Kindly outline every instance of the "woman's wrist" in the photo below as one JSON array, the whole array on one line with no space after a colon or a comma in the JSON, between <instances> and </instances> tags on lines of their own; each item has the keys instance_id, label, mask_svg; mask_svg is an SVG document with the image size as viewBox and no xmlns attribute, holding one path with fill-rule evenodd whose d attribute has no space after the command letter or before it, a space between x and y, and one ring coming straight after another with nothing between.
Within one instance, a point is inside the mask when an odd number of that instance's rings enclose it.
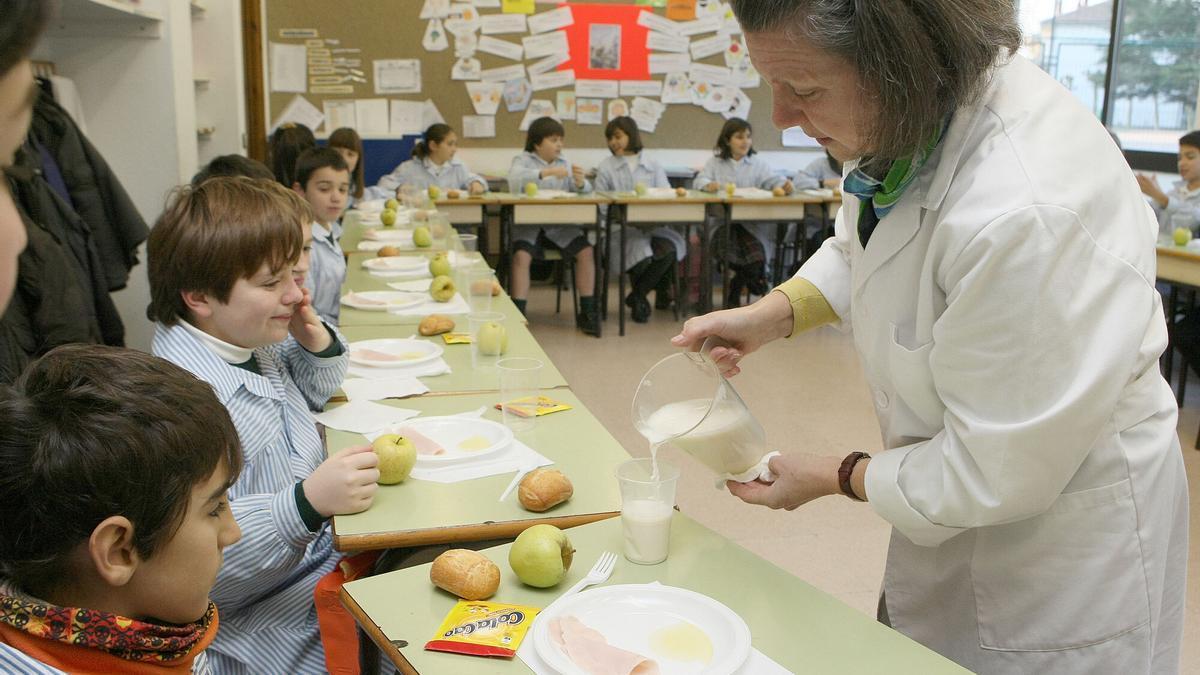
<instances>
[{"instance_id":1,"label":"woman's wrist","mask_svg":"<svg viewBox=\"0 0 1200 675\"><path fill-rule=\"evenodd\" d=\"M761 327L769 339L763 342L787 337L791 334L794 322L792 305L787 295L781 291L777 290L769 293L751 306L751 310L754 314L753 324Z\"/></svg>"}]
</instances>

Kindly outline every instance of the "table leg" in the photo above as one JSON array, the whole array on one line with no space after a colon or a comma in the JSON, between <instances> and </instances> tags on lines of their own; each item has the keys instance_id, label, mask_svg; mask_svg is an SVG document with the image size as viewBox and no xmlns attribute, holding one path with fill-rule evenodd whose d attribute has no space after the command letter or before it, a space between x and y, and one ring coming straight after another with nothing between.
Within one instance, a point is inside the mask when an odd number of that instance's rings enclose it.
<instances>
[{"instance_id":1,"label":"table leg","mask_svg":"<svg viewBox=\"0 0 1200 675\"><path fill-rule=\"evenodd\" d=\"M625 282L626 276L625 272L626 258L625 250L626 246L626 231L629 226L627 212L625 205L620 205L621 211L621 226L618 246L619 250L618 255L619 264L617 268L619 289L618 298L619 336L625 336ZM613 205L614 209L619 207Z\"/></svg>"}]
</instances>

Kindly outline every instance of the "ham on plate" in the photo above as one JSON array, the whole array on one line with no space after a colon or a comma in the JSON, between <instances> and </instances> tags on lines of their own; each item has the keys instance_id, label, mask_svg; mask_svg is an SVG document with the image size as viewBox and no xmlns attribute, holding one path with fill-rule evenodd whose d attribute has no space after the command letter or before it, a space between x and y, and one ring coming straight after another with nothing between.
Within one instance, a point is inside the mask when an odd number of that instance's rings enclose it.
<instances>
[{"instance_id":1,"label":"ham on plate","mask_svg":"<svg viewBox=\"0 0 1200 675\"><path fill-rule=\"evenodd\" d=\"M586 625L574 616L565 616L552 619L549 626L549 633L552 639L575 665L589 675L658 675L660 671L656 662L638 654L610 645L602 634Z\"/></svg>"},{"instance_id":2,"label":"ham on plate","mask_svg":"<svg viewBox=\"0 0 1200 675\"><path fill-rule=\"evenodd\" d=\"M444 448L438 443L432 439L409 427L401 427L394 432L410 440L414 445L419 455L433 456L446 453Z\"/></svg>"}]
</instances>

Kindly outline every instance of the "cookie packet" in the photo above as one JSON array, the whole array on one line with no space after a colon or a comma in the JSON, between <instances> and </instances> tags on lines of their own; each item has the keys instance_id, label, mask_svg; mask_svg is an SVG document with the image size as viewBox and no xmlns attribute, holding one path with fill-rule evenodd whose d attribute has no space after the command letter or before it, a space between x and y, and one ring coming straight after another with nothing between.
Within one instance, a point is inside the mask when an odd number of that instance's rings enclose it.
<instances>
[{"instance_id":1,"label":"cookie packet","mask_svg":"<svg viewBox=\"0 0 1200 675\"><path fill-rule=\"evenodd\" d=\"M460 600L448 613L434 637L424 645L426 650L439 651L484 656L513 657L540 609L534 607L481 601Z\"/></svg>"},{"instance_id":2,"label":"cookie packet","mask_svg":"<svg viewBox=\"0 0 1200 675\"><path fill-rule=\"evenodd\" d=\"M545 396L531 396L495 404L496 410L508 409L508 411L522 417L530 417L541 416L557 412L571 410L573 406L555 400Z\"/></svg>"}]
</instances>

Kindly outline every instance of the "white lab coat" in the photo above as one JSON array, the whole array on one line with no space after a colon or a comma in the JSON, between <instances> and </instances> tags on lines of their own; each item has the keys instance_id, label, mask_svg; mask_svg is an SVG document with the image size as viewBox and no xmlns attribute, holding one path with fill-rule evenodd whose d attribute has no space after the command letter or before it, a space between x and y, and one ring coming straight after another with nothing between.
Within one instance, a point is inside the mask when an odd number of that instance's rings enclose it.
<instances>
[{"instance_id":1,"label":"white lab coat","mask_svg":"<svg viewBox=\"0 0 1200 675\"><path fill-rule=\"evenodd\" d=\"M1055 81L1020 56L998 66L980 104L958 110L936 154L862 249L857 234L858 200L848 199L837 219L836 234L798 272L821 291L855 339L882 429L884 448L868 465L865 487L873 509L894 525L883 586L892 626L972 670L983 673L1177 673L1185 598L1188 493L1176 430L1177 406L1157 364L1167 340L1162 304L1155 290L1154 218L1124 160L1098 121Z\"/></svg>"}]
</instances>

